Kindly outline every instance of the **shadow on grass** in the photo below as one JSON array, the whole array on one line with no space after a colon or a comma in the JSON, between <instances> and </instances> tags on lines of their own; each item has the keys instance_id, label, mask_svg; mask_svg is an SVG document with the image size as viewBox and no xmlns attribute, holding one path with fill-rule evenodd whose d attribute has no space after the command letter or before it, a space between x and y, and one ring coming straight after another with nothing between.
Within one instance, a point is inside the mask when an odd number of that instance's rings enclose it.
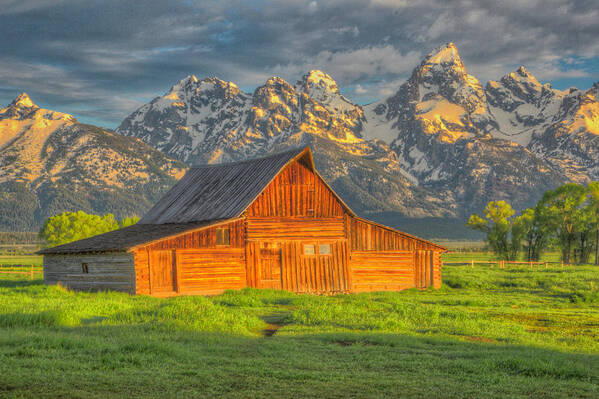
<instances>
[{"instance_id":1,"label":"shadow on grass","mask_svg":"<svg viewBox=\"0 0 599 399\"><path fill-rule=\"evenodd\" d=\"M8 288L27 287L39 285L42 286L44 285L44 280L42 279L0 279L0 287Z\"/></svg>"},{"instance_id":2,"label":"shadow on grass","mask_svg":"<svg viewBox=\"0 0 599 399\"><path fill-rule=\"evenodd\" d=\"M0 377L0 396L29 397L123 397L196 397L394 397L398 395L414 397L596 397L599 390L599 355L571 353L536 347L386 333L349 333L277 334L266 340L257 336L188 331L146 324L119 326L93 324L63 327L59 316L43 313L22 316L40 323L15 323L16 314L0 316L0 357L3 361Z\"/></svg>"}]
</instances>

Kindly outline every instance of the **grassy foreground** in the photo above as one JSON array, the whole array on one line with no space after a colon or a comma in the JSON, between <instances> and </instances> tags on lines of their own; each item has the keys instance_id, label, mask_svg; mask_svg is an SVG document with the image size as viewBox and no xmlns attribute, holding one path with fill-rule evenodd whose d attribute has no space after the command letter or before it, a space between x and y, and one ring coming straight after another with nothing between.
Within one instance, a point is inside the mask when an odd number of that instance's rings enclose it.
<instances>
[{"instance_id":1,"label":"grassy foreground","mask_svg":"<svg viewBox=\"0 0 599 399\"><path fill-rule=\"evenodd\" d=\"M0 397L14 398L75 397L79 398L262 397L287 398L440 397L463 398L529 397L534 398L599 397L599 269L592 266L538 270L521 269L499 270L486 267L447 266L444 270L444 288L437 291L362 294L321 297L247 289L210 298L186 297L162 299L113 293L74 293L59 287L46 287L41 280L28 281L15 277L0 277Z\"/></svg>"}]
</instances>

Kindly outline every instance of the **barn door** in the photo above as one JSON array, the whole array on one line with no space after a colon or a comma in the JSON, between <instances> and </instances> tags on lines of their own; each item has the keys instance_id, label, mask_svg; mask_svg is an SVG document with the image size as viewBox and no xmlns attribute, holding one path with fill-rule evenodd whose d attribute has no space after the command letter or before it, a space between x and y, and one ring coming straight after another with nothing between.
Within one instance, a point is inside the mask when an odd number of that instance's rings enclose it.
<instances>
[{"instance_id":1,"label":"barn door","mask_svg":"<svg viewBox=\"0 0 599 399\"><path fill-rule=\"evenodd\" d=\"M162 250L158 251L151 251L149 260L150 270L150 290L151 294L171 294L176 292L176 266L175 264L176 258L171 250Z\"/></svg>"},{"instance_id":2,"label":"barn door","mask_svg":"<svg viewBox=\"0 0 599 399\"><path fill-rule=\"evenodd\" d=\"M414 255L415 277L415 288L427 288L433 286L433 251L417 250Z\"/></svg>"},{"instance_id":3,"label":"barn door","mask_svg":"<svg viewBox=\"0 0 599 399\"><path fill-rule=\"evenodd\" d=\"M279 243L261 242L260 247L259 283L257 287L261 288L282 289L281 280L281 248Z\"/></svg>"}]
</instances>

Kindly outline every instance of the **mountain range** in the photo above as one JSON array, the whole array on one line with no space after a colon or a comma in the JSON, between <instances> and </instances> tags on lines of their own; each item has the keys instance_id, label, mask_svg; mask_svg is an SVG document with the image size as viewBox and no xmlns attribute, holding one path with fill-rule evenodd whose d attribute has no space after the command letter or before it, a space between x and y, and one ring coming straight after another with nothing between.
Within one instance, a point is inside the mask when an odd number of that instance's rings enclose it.
<instances>
[{"instance_id":1,"label":"mountain range","mask_svg":"<svg viewBox=\"0 0 599 399\"><path fill-rule=\"evenodd\" d=\"M127 137L93 126L80 123L71 115L38 107L24 92L7 107L0 110L0 229L23 231L36 229L48 217L67 210L80 210L99 213L112 212L119 218L144 212L179 178L183 175L187 167L184 163L171 159L138 139Z\"/></svg>"},{"instance_id":2,"label":"mountain range","mask_svg":"<svg viewBox=\"0 0 599 399\"><path fill-rule=\"evenodd\" d=\"M562 92L540 82L523 67L483 86L477 78L468 74L455 46L450 43L433 50L414 70L410 78L390 97L362 107L343 96L334 80L324 72L313 69L293 85L278 76L269 79L252 93L244 93L236 84L215 78L199 79L192 75L176 83L165 95L157 97L125 118L115 132L78 123L72 116L29 106L30 98L19 98L0 113L0 184L13 184L37 197L36 221L53 212L82 205L93 211L140 212L182 172L186 165L247 159L293 146L311 145L318 169L355 211L405 230L435 237L442 220L452 235L463 226L463 221L472 211L479 211L488 201L504 199L520 210L537 202L544 191L569 181L582 182L599 179L599 84L585 91L572 88ZM70 199L49 201L48 188L73 187L84 191L103 192L101 204L89 199L83 204ZM110 197L128 195L141 201L111 203ZM89 167L101 159L103 168ZM108 176L119 176L116 186ZM98 155L110 151L111 157ZM53 148L53 156L44 148ZM37 127L42 119L45 128Z\"/></svg>"}]
</instances>

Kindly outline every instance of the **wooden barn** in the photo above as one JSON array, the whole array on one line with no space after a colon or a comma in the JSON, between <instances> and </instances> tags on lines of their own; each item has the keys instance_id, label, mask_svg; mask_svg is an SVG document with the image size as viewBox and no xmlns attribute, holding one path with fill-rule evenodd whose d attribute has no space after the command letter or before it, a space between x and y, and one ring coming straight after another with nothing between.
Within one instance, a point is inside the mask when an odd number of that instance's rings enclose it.
<instances>
[{"instance_id":1,"label":"wooden barn","mask_svg":"<svg viewBox=\"0 0 599 399\"><path fill-rule=\"evenodd\" d=\"M428 241L358 217L327 184L315 169L311 151L307 147L257 159L233 163L193 167L136 225L75 242L40 251L44 256L44 279L47 284L59 284L78 290L114 290L155 296L219 294L225 290L247 287L281 289L301 293L340 293L434 287L439 288L441 284L441 253L446 249Z\"/></svg>"}]
</instances>

